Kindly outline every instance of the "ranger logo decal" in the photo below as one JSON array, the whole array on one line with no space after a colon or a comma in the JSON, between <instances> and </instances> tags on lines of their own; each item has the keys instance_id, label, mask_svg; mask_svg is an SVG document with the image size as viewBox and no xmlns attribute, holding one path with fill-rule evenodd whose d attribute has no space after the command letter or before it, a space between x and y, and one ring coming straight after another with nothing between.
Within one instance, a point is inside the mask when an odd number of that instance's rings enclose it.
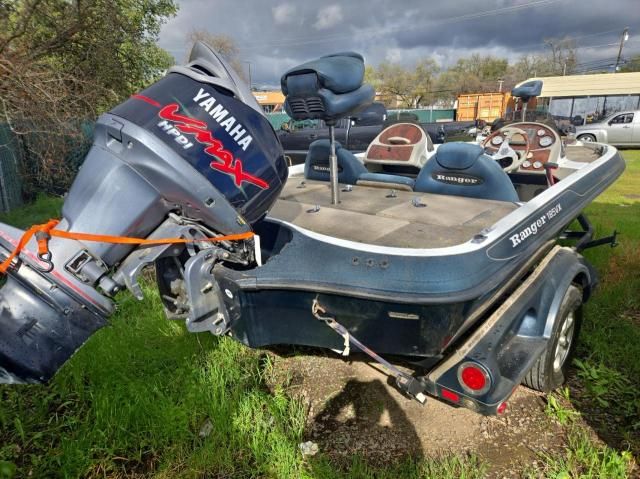
<instances>
[{"instance_id":1,"label":"ranger logo decal","mask_svg":"<svg viewBox=\"0 0 640 479\"><path fill-rule=\"evenodd\" d=\"M537 235L537 233L547 226L547 222L556 216L562 209L560 204L556 204L543 215L538 218L520 231L508 237L512 243L512 247L514 248L530 237Z\"/></svg>"},{"instance_id":2,"label":"ranger logo decal","mask_svg":"<svg viewBox=\"0 0 640 479\"><path fill-rule=\"evenodd\" d=\"M468 174L453 172L433 172L431 175L432 179L439 182L452 185L467 186L476 186L484 183L484 180L482 178L474 176Z\"/></svg>"}]
</instances>

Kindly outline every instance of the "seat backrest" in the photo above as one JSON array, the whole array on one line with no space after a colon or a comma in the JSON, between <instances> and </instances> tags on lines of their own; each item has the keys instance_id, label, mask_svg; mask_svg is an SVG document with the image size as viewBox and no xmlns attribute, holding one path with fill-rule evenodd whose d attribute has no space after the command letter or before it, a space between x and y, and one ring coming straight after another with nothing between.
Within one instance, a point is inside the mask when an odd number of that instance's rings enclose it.
<instances>
[{"instance_id":1,"label":"seat backrest","mask_svg":"<svg viewBox=\"0 0 640 479\"><path fill-rule=\"evenodd\" d=\"M309 147L305 163L304 174L306 179L322 181L330 181L330 168L329 164L330 144L329 139L321 139L313 142ZM338 183L355 185L362 174L367 173L366 167L350 152L342 147L340 143L336 141L336 152L338 163Z\"/></svg>"},{"instance_id":2,"label":"seat backrest","mask_svg":"<svg viewBox=\"0 0 640 479\"><path fill-rule=\"evenodd\" d=\"M420 192L449 195L514 202L519 201L515 188L509 177L503 170L498 163L485 154L482 146L466 143L453 142L444 144L439 147L435 156L424 165L416 180L414 190Z\"/></svg>"},{"instance_id":3,"label":"seat backrest","mask_svg":"<svg viewBox=\"0 0 640 479\"><path fill-rule=\"evenodd\" d=\"M281 77L281 85L282 91L285 95L285 111L295 120L310 119L321 119L330 124L341 118L355 114L372 103L375 93L374 89L369 85L363 85L364 73L364 60L362 56L353 52L345 52L325 56L290 69Z\"/></svg>"},{"instance_id":4,"label":"seat backrest","mask_svg":"<svg viewBox=\"0 0 640 479\"><path fill-rule=\"evenodd\" d=\"M513 88L511 93L512 97L521 98L523 102L528 102L531 98L535 97L540 96L543 86L543 82L540 80L533 80L521 84Z\"/></svg>"}]
</instances>

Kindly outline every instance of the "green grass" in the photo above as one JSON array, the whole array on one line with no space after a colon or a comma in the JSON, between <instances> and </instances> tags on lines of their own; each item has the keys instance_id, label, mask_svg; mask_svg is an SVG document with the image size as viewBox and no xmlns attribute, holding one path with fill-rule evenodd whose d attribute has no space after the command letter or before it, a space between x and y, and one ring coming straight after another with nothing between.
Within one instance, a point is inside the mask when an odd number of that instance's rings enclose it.
<instances>
[{"instance_id":1,"label":"green grass","mask_svg":"<svg viewBox=\"0 0 640 479\"><path fill-rule=\"evenodd\" d=\"M349 468L333 464L321 455L305 461L298 450L307 414L300 403L287 396L281 388L271 389L269 356L249 349L230 339L187 333L182 323L168 321L164 317L156 289L147 284L143 303L126 294L119 296L119 308L109 326L97 332L46 386L0 386L0 477L64 477L249 478L422 478L427 477L476 479L482 477L484 467L476 457L445 456L436 460L409 460L380 469L373 468L357 457ZM59 216L61 199L40 197L35 203L0 219L24 228ZM211 427L205 438L199 435L206 423Z\"/></svg>"},{"instance_id":2,"label":"green grass","mask_svg":"<svg viewBox=\"0 0 640 479\"><path fill-rule=\"evenodd\" d=\"M583 429L573 427L568 437L568 444L565 450L565 454L561 456L555 456L547 454L540 455L543 462L542 467L528 470L525 475L531 479L536 479L542 477L550 479L626 479L629 475L629 464L632 460L630 451L619 452L607 446L601 447L596 445Z\"/></svg>"},{"instance_id":3,"label":"green grass","mask_svg":"<svg viewBox=\"0 0 640 479\"><path fill-rule=\"evenodd\" d=\"M0 221L24 229L38 223L44 223L50 219L59 218L63 202L62 197L51 197L43 195L39 195L35 201L21 208L15 210L7 214L0 214Z\"/></svg>"},{"instance_id":4,"label":"green grass","mask_svg":"<svg viewBox=\"0 0 640 479\"><path fill-rule=\"evenodd\" d=\"M606 235L616 228L620 233L619 240L620 246L612 250L606 247L589 250L584 253L600 273L601 283L595 295L586 306L585 315L578 351L578 358L575 363L578 381L572 384L575 407L588 411L585 417L609 443L621 449L629 446L636 455L640 454L640 390L637 386L637 379L640 375L640 150L627 150L622 152L627 164L626 171L616 184L597 199L586 211L599 234Z\"/></svg>"},{"instance_id":5,"label":"green grass","mask_svg":"<svg viewBox=\"0 0 640 479\"><path fill-rule=\"evenodd\" d=\"M249 471L258 476L298 477L303 465L297 456L295 447L301 436L304 417L298 404L280 392L270 393L264 386L261 356L230 340L216 340L213 336L188 334L181 325L165 320L155 291L146 288L147 300L139 303L130 297L121 299L121 309L110 326L97 333L58 374L50 386L3 387L2 411L0 416L2 447L0 454L7 460L13 461L24 475L32 471L34 477L74 477L131 472L154 473L161 477L195 477L211 468L222 477L245 475ZM200 438L198 433L208 420L214 428L207 438Z\"/></svg>"},{"instance_id":6,"label":"green grass","mask_svg":"<svg viewBox=\"0 0 640 479\"><path fill-rule=\"evenodd\" d=\"M447 456L437 459L409 460L379 469L356 457L349 467L335 464L321 454L311 459L303 459L297 448L302 439L306 411L279 388L272 389L268 356L230 340L186 333L182 324L165 320L154 288L146 286L146 300L139 303L124 293L119 299L119 310L109 326L95 334L47 386L0 386L0 477L127 477L188 478L194 477L361 478L481 478L487 466L474 456ZM640 151L624 151L629 166L623 177L587 210L600 235L619 229L621 246L612 250L605 247L585 252L601 274L602 283L586 309L575 374L570 391L547 408L550 415L561 419L572 430L565 454L543 456L543 477L625 477L631 459L625 448L639 451L640 398L634 381L640 370L640 161ZM62 199L41 197L33 204L0 219L23 228L59 215ZM610 445L598 445L584 431L584 420ZM202 426L211 423L211 433L200 438ZM570 403L579 414L569 412Z\"/></svg>"}]
</instances>

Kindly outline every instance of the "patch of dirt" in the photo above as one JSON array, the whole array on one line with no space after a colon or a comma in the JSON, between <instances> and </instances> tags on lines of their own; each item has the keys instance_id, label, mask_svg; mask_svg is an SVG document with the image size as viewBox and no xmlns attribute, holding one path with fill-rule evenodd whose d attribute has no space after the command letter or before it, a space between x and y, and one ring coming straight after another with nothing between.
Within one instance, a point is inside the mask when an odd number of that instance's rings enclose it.
<instances>
[{"instance_id":1,"label":"patch of dirt","mask_svg":"<svg viewBox=\"0 0 640 479\"><path fill-rule=\"evenodd\" d=\"M304 439L316 442L322 452L338 463L348 464L354 454L358 454L371 464L386 464L408 457L434 457L454 453L461 454L476 453L490 466L488 477L503 478L520 477L522 470L539 460L539 453L550 453L563 447L566 441L563 428L545 415L545 397L523 387L518 388L510 400L507 413L499 417L485 417L464 408L455 408L430 396L424 406L404 396L395 388L382 368L374 362L364 362L362 357L354 356L353 360L332 356L298 355L289 357L278 357L275 361L274 370L276 381L288 383L288 392L303 400L308 409L307 427Z\"/></svg>"},{"instance_id":2,"label":"patch of dirt","mask_svg":"<svg viewBox=\"0 0 640 479\"><path fill-rule=\"evenodd\" d=\"M631 322L636 326L640 326L640 310L636 310L634 309L624 313L623 317Z\"/></svg>"}]
</instances>

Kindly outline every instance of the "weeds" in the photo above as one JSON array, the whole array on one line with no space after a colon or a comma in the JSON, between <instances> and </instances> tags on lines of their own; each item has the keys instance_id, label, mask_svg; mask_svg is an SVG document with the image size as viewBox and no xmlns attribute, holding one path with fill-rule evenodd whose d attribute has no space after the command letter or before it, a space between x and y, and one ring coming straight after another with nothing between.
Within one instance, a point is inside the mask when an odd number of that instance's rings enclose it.
<instances>
[{"instance_id":1,"label":"weeds","mask_svg":"<svg viewBox=\"0 0 640 479\"><path fill-rule=\"evenodd\" d=\"M581 414L570 407L564 405L569 402L570 396L569 387L565 387L560 389L559 393L562 397L562 399L558 399L557 395L552 393L547 396L547 403L545 412L548 416L553 418L563 425L567 425L575 419L579 417Z\"/></svg>"},{"instance_id":2,"label":"weeds","mask_svg":"<svg viewBox=\"0 0 640 479\"><path fill-rule=\"evenodd\" d=\"M627 451L617 451L607 446L596 445L588 435L581 428L573 428L569 435L568 443L563 456L555 456L548 454L540 454L544 464L541 470L528 470L525 476L531 479L535 478L564 479L627 479L633 466L633 459L631 453Z\"/></svg>"},{"instance_id":3,"label":"weeds","mask_svg":"<svg viewBox=\"0 0 640 479\"><path fill-rule=\"evenodd\" d=\"M574 359L574 364L577 369L578 376L582 381L591 397L603 408L609 408L613 405L622 412L625 417L638 416L638 408L640 404L640 392L632 381L620 372L601 364L595 364L589 361L583 361L578 359Z\"/></svg>"}]
</instances>

